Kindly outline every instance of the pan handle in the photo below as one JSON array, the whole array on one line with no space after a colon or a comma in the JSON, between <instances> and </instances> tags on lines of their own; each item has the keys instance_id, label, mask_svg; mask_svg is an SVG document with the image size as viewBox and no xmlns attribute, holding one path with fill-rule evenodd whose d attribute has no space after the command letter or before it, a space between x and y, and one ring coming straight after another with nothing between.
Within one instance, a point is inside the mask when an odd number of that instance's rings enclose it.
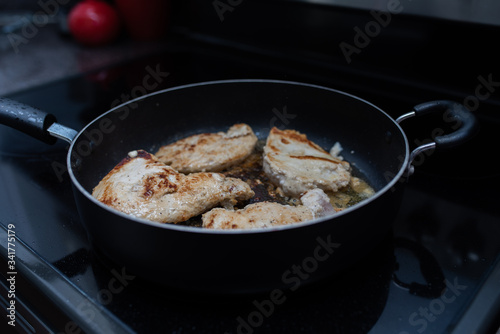
<instances>
[{"instance_id":1,"label":"pan handle","mask_svg":"<svg viewBox=\"0 0 500 334\"><path fill-rule=\"evenodd\" d=\"M6 98L0 98L0 124L3 124L20 131L47 144L54 144L58 138L59 138L71 143L77 134L77 131L66 127L56 123L56 117L31 106Z\"/></svg>"},{"instance_id":2,"label":"pan handle","mask_svg":"<svg viewBox=\"0 0 500 334\"><path fill-rule=\"evenodd\" d=\"M411 153L407 171L408 176L413 173L413 168L412 163L416 156L425 151L435 149L448 149L462 144L471 139L477 132L479 125L475 115L464 106L456 102L447 100L437 100L423 103L415 106L412 112L403 115L397 118L395 122L400 123L409 118L416 116L422 116L431 113L443 113L443 120L446 122L453 122L454 132L444 135L433 137L434 141L417 147Z\"/></svg>"}]
</instances>

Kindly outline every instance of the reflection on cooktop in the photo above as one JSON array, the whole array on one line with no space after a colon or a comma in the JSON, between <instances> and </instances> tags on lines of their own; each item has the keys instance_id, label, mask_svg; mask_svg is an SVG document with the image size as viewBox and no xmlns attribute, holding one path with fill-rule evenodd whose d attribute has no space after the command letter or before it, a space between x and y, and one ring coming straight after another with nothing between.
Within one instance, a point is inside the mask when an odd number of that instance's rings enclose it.
<instances>
[{"instance_id":1,"label":"reflection on cooktop","mask_svg":"<svg viewBox=\"0 0 500 334\"><path fill-rule=\"evenodd\" d=\"M281 333L289 333L298 328L307 333L365 333L371 329L377 321L385 306L395 264L394 250L391 233L367 258L357 263L340 275L301 287L295 291L285 290L278 297L270 292L256 294L202 294L168 288L159 284L146 281L126 271L126 269L105 261L97 254L92 255L91 268L96 285L90 295L114 312L121 314L134 329L147 333L157 332L163 328L176 328L181 332L232 333L238 332ZM118 292L110 294L106 292L114 289Z\"/></svg>"}]
</instances>

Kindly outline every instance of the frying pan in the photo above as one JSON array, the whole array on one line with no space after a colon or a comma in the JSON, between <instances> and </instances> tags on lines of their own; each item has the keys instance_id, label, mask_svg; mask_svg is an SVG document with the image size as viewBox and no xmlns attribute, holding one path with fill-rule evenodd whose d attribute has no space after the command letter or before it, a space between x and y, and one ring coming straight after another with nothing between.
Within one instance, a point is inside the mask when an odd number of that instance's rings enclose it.
<instances>
[{"instance_id":1,"label":"frying pan","mask_svg":"<svg viewBox=\"0 0 500 334\"><path fill-rule=\"evenodd\" d=\"M90 240L97 253L121 267L122 271L173 287L194 291L244 293L286 288L291 290L347 269L368 253L386 236L397 213L406 179L412 172L411 161L420 152L431 149L443 149L461 144L475 134L476 118L458 103L447 101L433 101L416 106L413 111L394 120L378 107L355 96L336 90L304 83L269 80L225 80L187 85L156 92L127 102L104 113L78 132L57 123L55 117L34 108L6 99L0 100L0 122L49 143L59 138L70 142L67 158L68 174L72 181L76 204ZM335 215L287 226L250 230L212 230L195 227L151 222L121 213L95 200L91 195L92 189L131 150L142 149L154 153L160 146L196 133L224 131L234 123L248 123L259 138L266 138L271 127L296 129L327 150L339 141L343 147L342 156L353 165L355 174L365 179L376 191L375 195ZM453 133L440 136L410 152L407 137L398 123L408 118L434 112L443 114L443 121L455 125Z\"/></svg>"}]
</instances>

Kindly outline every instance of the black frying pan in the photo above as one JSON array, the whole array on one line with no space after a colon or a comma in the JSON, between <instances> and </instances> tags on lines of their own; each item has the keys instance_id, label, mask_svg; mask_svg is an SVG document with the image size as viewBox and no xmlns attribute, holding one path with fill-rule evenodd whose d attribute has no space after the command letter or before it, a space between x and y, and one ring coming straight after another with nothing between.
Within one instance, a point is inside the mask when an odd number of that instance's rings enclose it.
<instances>
[{"instance_id":1,"label":"black frying pan","mask_svg":"<svg viewBox=\"0 0 500 334\"><path fill-rule=\"evenodd\" d=\"M93 246L129 273L179 288L218 292L253 292L286 287L292 289L343 270L368 253L388 232L398 210L405 178L410 174L413 156L426 149L442 149L460 144L472 135L477 121L462 105L448 101L436 101L418 105L411 113L403 115L398 121L430 112L443 112L443 120L458 125L454 133L434 138L432 142L410 152L407 138L398 123L377 107L352 95L322 87L300 83L266 80L230 80L189 85L165 90L139 98L114 108L99 117L78 132L56 123L53 116L9 100L0 100L0 122L25 132L46 142L54 142L56 137L70 142L67 165L74 189L77 206ZM357 173L368 181L377 191L374 196L334 216L272 229L240 230L206 230L201 228L150 222L129 216L108 207L91 197L92 188L131 150L144 149L153 153L162 145L196 133L226 131L229 126L241 122L249 124L260 139L265 137L272 126L298 130L327 150L337 141L343 146L342 156L353 165Z\"/></svg>"}]
</instances>

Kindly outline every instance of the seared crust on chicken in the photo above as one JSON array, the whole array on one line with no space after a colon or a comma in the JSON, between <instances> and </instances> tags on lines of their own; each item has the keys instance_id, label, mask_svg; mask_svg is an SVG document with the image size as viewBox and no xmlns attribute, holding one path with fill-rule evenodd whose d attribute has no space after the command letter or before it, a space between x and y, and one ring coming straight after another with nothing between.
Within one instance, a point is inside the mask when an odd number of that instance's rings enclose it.
<instances>
[{"instance_id":1,"label":"seared crust on chicken","mask_svg":"<svg viewBox=\"0 0 500 334\"><path fill-rule=\"evenodd\" d=\"M272 127L264 148L263 163L263 170L275 185L280 187L284 193L290 196L299 196L306 191L311 189L318 188L328 191L338 191L338 189L348 185L351 176L349 163L331 155L315 143L307 139L306 135L300 133L294 130L281 130Z\"/></svg>"},{"instance_id":2,"label":"seared crust on chicken","mask_svg":"<svg viewBox=\"0 0 500 334\"><path fill-rule=\"evenodd\" d=\"M162 163L153 155L142 150L132 152L108 173L94 189L92 195L98 200L105 204L118 210L136 217L163 223L177 223L185 221L206 211L218 205L230 206L241 200L247 200L255 194L243 180L227 177L218 173L196 173L185 175Z\"/></svg>"},{"instance_id":3,"label":"seared crust on chicken","mask_svg":"<svg viewBox=\"0 0 500 334\"><path fill-rule=\"evenodd\" d=\"M265 228L296 223L333 214L336 212L330 203L327 195L320 189L314 189L305 193L301 198L303 205L293 206L280 204L273 202L260 202L248 205L243 209L234 211L221 208L215 208L202 215L202 226L206 228L215 229L242 229Z\"/></svg>"},{"instance_id":4,"label":"seared crust on chicken","mask_svg":"<svg viewBox=\"0 0 500 334\"><path fill-rule=\"evenodd\" d=\"M162 146L155 154L159 160L172 167L176 170L182 173L205 172L209 171L214 172L221 171L229 167L237 164L241 162L251 154L257 141L256 137L250 126L243 124L234 124L226 133L222 132L214 133L205 133L191 136L168 145Z\"/></svg>"}]
</instances>

